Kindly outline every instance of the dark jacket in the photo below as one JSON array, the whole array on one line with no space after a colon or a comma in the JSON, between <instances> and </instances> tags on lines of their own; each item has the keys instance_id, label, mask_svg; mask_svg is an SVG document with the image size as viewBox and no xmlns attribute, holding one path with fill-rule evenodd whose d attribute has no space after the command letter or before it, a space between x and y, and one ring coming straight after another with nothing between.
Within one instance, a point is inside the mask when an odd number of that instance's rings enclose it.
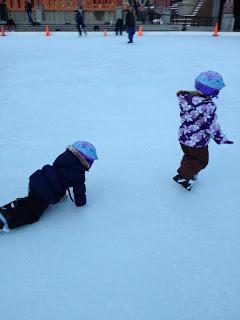
<instances>
[{"instance_id":1,"label":"dark jacket","mask_svg":"<svg viewBox=\"0 0 240 320\"><path fill-rule=\"evenodd\" d=\"M8 27L14 27L12 26L16 27L16 25L13 19L11 18L7 20L6 25Z\"/></svg>"},{"instance_id":2,"label":"dark jacket","mask_svg":"<svg viewBox=\"0 0 240 320\"><path fill-rule=\"evenodd\" d=\"M122 18L118 18L116 22L116 26L115 24L116 29L123 29L123 19Z\"/></svg>"},{"instance_id":3,"label":"dark jacket","mask_svg":"<svg viewBox=\"0 0 240 320\"><path fill-rule=\"evenodd\" d=\"M133 13L132 12L128 12L126 16L126 28L129 28L134 27L135 29L135 18Z\"/></svg>"},{"instance_id":4,"label":"dark jacket","mask_svg":"<svg viewBox=\"0 0 240 320\"><path fill-rule=\"evenodd\" d=\"M76 24L80 25L84 25L83 18L81 12L78 11L76 15Z\"/></svg>"},{"instance_id":5,"label":"dark jacket","mask_svg":"<svg viewBox=\"0 0 240 320\"><path fill-rule=\"evenodd\" d=\"M32 12L32 4L30 2L26 2L25 5L25 10L29 12Z\"/></svg>"},{"instance_id":6,"label":"dark jacket","mask_svg":"<svg viewBox=\"0 0 240 320\"><path fill-rule=\"evenodd\" d=\"M8 17L7 8L5 3L3 1L0 5L0 20L6 21Z\"/></svg>"},{"instance_id":7,"label":"dark jacket","mask_svg":"<svg viewBox=\"0 0 240 320\"><path fill-rule=\"evenodd\" d=\"M74 187L73 188L74 199L76 206L82 206L86 204L85 172L86 170L82 164L76 156L70 151L66 150L65 152L58 156L52 165L45 165L42 169L38 170L31 175L29 179L30 185L30 189L36 192L45 201L50 204L54 204L60 201L61 198L66 194L66 190L70 187Z\"/></svg>"}]
</instances>

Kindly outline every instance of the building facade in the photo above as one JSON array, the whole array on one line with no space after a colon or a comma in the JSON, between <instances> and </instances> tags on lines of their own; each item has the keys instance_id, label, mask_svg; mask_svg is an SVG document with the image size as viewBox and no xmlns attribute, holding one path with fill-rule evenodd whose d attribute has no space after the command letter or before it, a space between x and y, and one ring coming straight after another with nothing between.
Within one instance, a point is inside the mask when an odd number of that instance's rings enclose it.
<instances>
[{"instance_id":1,"label":"building facade","mask_svg":"<svg viewBox=\"0 0 240 320\"><path fill-rule=\"evenodd\" d=\"M118 17L124 17L125 8L130 4L134 6L144 7L144 23L152 23L153 19L161 18L164 24L180 24L188 26L211 26L220 20L224 29L229 32L233 27L236 19L235 25L239 25L240 7L239 0L187 0L144 0L144 4L140 6L143 0L31 0L33 11L33 16L35 20L39 22L43 21L61 23L74 23L75 11L77 8L81 8L84 14L86 24L108 24L113 25ZM25 0L3 0L6 4L9 13L16 21L27 22L27 18L25 12ZM150 20L150 10L152 14L152 20Z\"/></svg>"}]
</instances>

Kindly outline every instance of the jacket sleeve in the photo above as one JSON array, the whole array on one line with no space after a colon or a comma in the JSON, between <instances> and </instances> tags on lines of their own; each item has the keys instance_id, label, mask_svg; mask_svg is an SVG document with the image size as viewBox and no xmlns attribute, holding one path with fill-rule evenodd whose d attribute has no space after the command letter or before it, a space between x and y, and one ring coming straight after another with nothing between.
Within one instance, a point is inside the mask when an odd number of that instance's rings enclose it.
<instances>
[{"instance_id":1,"label":"jacket sleeve","mask_svg":"<svg viewBox=\"0 0 240 320\"><path fill-rule=\"evenodd\" d=\"M223 144L227 141L228 141L227 137L224 135L220 128L220 126L217 121L216 108L216 107L210 104L209 104L206 109L204 113L204 121L206 126L206 130L207 132L214 141L218 144Z\"/></svg>"},{"instance_id":2,"label":"jacket sleeve","mask_svg":"<svg viewBox=\"0 0 240 320\"><path fill-rule=\"evenodd\" d=\"M84 206L86 203L86 190L85 183L80 183L82 184L77 184L73 186L74 201L76 206L78 207L80 206Z\"/></svg>"}]
</instances>

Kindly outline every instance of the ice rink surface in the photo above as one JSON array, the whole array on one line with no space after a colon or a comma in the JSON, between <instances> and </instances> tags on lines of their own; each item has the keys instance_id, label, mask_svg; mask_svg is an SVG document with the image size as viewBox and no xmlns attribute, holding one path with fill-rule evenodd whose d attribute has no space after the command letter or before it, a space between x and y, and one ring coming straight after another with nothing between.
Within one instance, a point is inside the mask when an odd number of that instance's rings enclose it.
<instances>
[{"instance_id":1,"label":"ice rink surface","mask_svg":"<svg viewBox=\"0 0 240 320\"><path fill-rule=\"evenodd\" d=\"M240 58L240 35L231 33L213 37L211 33L144 33L143 37L135 37L135 45L127 45L127 35L117 37L113 34L91 33L88 37L78 38L77 33L54 33L50 38L41 33L12 33L0 38L0 73L1 77L0 106L0 200L2 205L18 197L26 195L29 175L45 164L53 162L56 156L65 150L66 146L80 139L90 141L96 146L99 158L86 176L88 206L78 209L69 199L50 208L38 223L0 235L0 319L5 320L233 320L240 320L240 254L239 169L240 103L239 82ZM210 141L210 164L200 175L191 192L185 191L172 181L182 155L178 142L179 110L175 93L181 89L192 90L196 74L206 70L215 70L223 75L226 85L216 102L218 106L218 119L223 131L235 145L218 145Z\"/></svg>"}]
</instances>

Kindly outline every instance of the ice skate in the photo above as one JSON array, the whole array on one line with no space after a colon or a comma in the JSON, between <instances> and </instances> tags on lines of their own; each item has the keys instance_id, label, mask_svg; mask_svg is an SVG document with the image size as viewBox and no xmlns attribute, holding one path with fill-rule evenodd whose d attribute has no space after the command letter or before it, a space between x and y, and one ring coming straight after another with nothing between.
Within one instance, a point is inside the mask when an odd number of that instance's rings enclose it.
<instances>
[{"instance_id":1,"label":"ice skate","mask_svg":"<svg viewBox=\"0 0 240 320\"><path fill-rule=\"evenodd\" d=\"M194 183L195 182L191 179L187 181L186 179L186 181L182 183L182 187L189 191L191 191L192 187Z\"/></svg>"},{"instance_id":2,"label":"ice skate","mask_svg":"<svg viewBox=\"0 0 240 320\"><path fill-rule=\"evenodd\" d=\"M193 179L187 180L183 178L180 174L179 174L175 176L174 175L173 180L179 184L184 188L189 191L191 191L192 187L194 183L194 180Z\"/></svg>"},{"instance_id":3,"label":"ice skate","mask_svg":"<svg viewBox=\"0 0 240 320\"><path fill-rule=\"evenodd\" d=\"M9 232L9 229L7 221L5 217L1 212L0 210L0 233L3 232Z\"/></svg>"}]
</instances>

